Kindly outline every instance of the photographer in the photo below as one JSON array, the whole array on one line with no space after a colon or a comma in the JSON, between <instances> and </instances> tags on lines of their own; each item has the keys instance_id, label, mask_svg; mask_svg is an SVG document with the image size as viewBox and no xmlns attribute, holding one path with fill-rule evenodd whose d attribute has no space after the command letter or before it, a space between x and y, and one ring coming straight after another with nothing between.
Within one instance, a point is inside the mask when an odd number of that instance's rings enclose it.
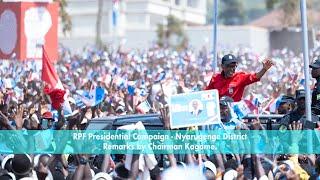
<instances>
[{"instance_id":1,"label":"photographer","mask_svg":"<svg viewBox=\"0 0 320 180\"><path fill-rule=\"evenodd\" d=\"M318 58L314 63L309 66L311 69L312 67L311 73L312 77L316 79L316 83L312 93L312 107L315 113L318 115L320 114L320 81L320 59Z\"/></svg>"}]
</instances>

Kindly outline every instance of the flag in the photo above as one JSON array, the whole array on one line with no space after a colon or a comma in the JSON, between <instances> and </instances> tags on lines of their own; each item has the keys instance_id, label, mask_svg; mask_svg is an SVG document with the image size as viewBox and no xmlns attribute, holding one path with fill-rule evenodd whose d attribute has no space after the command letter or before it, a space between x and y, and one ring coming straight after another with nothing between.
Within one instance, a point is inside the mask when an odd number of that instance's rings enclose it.
<instances>
[{"instance_id":1,"label":"flag","mask_svg":"<svg viewBox=\"0 0 320 180\"><path fill-rule=\"evenodd\" d=\"M150 111L151 107L149 103L147 102L149 101L144 100L146 101L144 101L137 106L136 109L139 113L144 114L148 113Z\"/></svg>"},{"instance_id":2,"label":"flag","mask_svg":"<svg viewBox=\"0 0 320 180\"><path fill-rule=\"evenodd\" d=\"M155 83L158 83L165 79L166 75L166 72L163 70L159 70L159 71L155 77Z\"/></svg>"},{"instance_id":3,"label":"flag","mask_svg":"<svg viewBox=\"0 0 320 180\"><path fill-rule=\"evenodd\" d=\"M104 99L106 91L101 87L96 87L94 91L92 92L94 101L93 106L95 106L101 103Z\"/></svg>"},{"instance_id":4,"label":"flag","mask_svg":"<svg viewBox=\"0 0 320 180\"><path fill-rule=\"evenodd\" d=\"M87 106L89 106L93 107L101 103L104 99L106 93L107 93L105 89L101 87L94 87L90 92L83 90L77 90L76 93L80 95L82 103L83 103ZM79 102L77 102L77 105L81 106L83 105Z\"/></svg>"},{"instance_id":5,"label":"flag","mask_svg":"<svg viewBox=\"0 0 320 180\"><path fill-rule=\"evenodd\" d=\"M242 119L249 114L255 111L256 109L256 108L252 103L251 101L247 100L240 100L242 101L232 103L232 108L233 112L237 115L238 119Z\"/></svg>"},{"instance_id":6,"label":"flag","mask_svg":"<svg viewBox=\"0 0 320 180\"><path fill-rule=\"evenodd\" d=\"M128 88L127 89L130 96L134 96L135 93L136 81L128 81Z\"/></svg>"},{"instance_id":7,"label":"flag","mask_svg":"<svg viewBox=\"0 0 320 180\"><path fill-rule=\"evenodd\" d=\"M61 82L55 69L51 63L45 50L43 46L42 66L42 73L41 80L45 82L48 89L50 91L54 89L63 89L62 83Z\"/></svg>"},{"instance_id":8,"label":"flag","mask_svg":"<svg viewBox=\"0 0 320 180\"><path fill-rule=\"evenodd\" d=\"M44 45L43 47L42 66L42 71L41 80L45 82L46 83L45 88L45 93L50 94L51 92L55 92L55 90L62 90L65 92L63 96L63 100L61 99L57 99L53 100L51 97L52 104L63 102L62 103L63 108L62 106L64 116L68 116L72 114L73 113L70 105L68 101L67 101L69 93L66 91L65 90L63 86L55 69L51 63L45 50ZM54 107L56 107L56 108L60 107L60 105ZM54 97L55 95L51 96Z\"/></svg>"},{"instance_id":9,"label":"flag","mask_svg":"<svg viewBox=\"0 0 320 180\"><path fill-rule=\"evenodd\" d=\"M259 107L260 105L265 103L268 99L269 98L265 98L263 95L259 94L251 93L252 97L251 95L251 101L254 106Z\"/></svg>"},{"instance_id":10,"label":"flag","mask_svg":"<svg viewBox=\"0 0 320 180\"><path fill-rule=\"evenodd\" d=\"M269 103L266 109L268 111L271 113L276 113L277 110L280 104L282 97L283 96L280 96L275 99L272 99Z\"/></svg>"},{"instance_id":11,"label":"flag","mask_svg":"<svg viewBox=\"0 0 320 180\"><path fill-rule=\"evenodd\" d=\"M68 96L69 98L69 91L67 91L64 97L64 101L65 100L63 104L63 113L65 117L68 117L74 115L74 112L71 107L68 98L69 100Z\"/></svg>"},{"instance_id":12,"label":"flag","mask_svg":"<svg viewBox=\"0 0 320 180\"><path fill-rule=\"evenodd\" d=\"M112 15L112 23L113 27L116 27L117 25L118 20L119 8L119 0L113 0Z\"/></svg>"},{"instance_id":13,"label":"flag","mask_svg":"<svg viewBox=\"0 0 320 180\"><path fill-rule=\"evenodd\" d=\"M82 98L81 96L75 96L76 105L75 103L75 105L81 109L85 108L87 106L83 103Z\"/></svg>"},{"instance_id":14,"label":"flag","mask_svg":"<svg viewBox=\"0 0 320 180\"><path fill-rule=\"evenodd\" d=\"M121 77L117 77L115 81L115 85L116 84L118 88L122 89L126 87L127 83L126 79L125 79Z\"/></svg>"}]
</instances>

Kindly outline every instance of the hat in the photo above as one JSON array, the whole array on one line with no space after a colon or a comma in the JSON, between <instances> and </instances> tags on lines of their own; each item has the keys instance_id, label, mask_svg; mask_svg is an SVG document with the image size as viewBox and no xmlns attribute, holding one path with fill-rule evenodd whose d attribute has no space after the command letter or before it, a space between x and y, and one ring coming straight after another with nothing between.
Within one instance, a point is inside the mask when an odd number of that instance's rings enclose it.
<instances>
[{"instance_id":1,"label":"hat","mask_svg":"<svg viewBox=\"0 0 320 180\"><path fill-rule=\"evenodd\" d=\"M191 180L195 179L200 180L204 180L206 179L202 172L200 172L198 168L195 166L189 166L185 168L179 167L172 167L165 170L161 175L161 179L165 180L180 179Z\"/></svg>"},{"instance_id":2,"label":"hat","mask_svg":"<svg viewBox=\"0 0 320 180\"><path fill-rule=\"evenodd\" d=\"M233 63L237 63L238 62L237 58L233 55L232 54L229 54L225 55L222 59L222 63L223 65L227 65Z\"/></svg>"},{"instance_id":3,"label":"hat","mask_svg":"<svg viewBox=\"0 0 320 180\"><path fill-rule=\"evenodd\" d=\"M320 68L320 59L315 60L312 64L309 65L310 68L314 68L315 69Z\"/></svg>"},{"instance_id":4,"label":"hat","mask_svg":"<svg viewBox=\"0 0 320 180\"><path fill-rule=\"evenodd\" d=\"M301 90L296 90L296 100L302 98L306 97L305 96L305 90L303 89L299 89Z\"/></svg>"},{"instance_id":5,"label":"hat","mask_svg":"<svg viewBox=\"0 0 320 180\"><path fill-rule=\"evenodd\" d=\"M12 160L14 156L13 154L10 154L8 155L3 159L1 163L1 167L2 169L6 169L6 163L10 161L8 160Z\"/></svg>"},{"instance_id":6,"label":"hat","mask_svg":"<svg viewBox=\"0 0 320 180\"><path fill-rule=\"evenodd\" d=\"M34 180L34 178L32 177L25 177L23 178L19 179L21 180Z\"/></svg>"},{"instance_id":7,"label":"hat","mask_svg":"<svg viewBox=\"0 0 320 180\"><path fill-rule=\"evenodd\" d=\"M232 169L228 171L224 174L223 179L236 179L238 175L238 172L235 170Z\"/></svg>"},{"instance_id":8,"label":"hat","mask_svg":"<svg viewBox=\"0 0 320 180\"><path fill-rule=\"evenodd\" d=\"M16 180L16 178L14 174L10 172L9 173L1 175L0 178L2 180Z\"/></svg>"},{"instance_id":9,"label":"hat","mask_svg":"<svg viewBox=\"0 0 320 180\"><path fill-rule=\"evenodd\" d=\"M48 111L42 114L42 118L47 119L52 119L53 117L52 113Z\"/></svg>"},{"instance_id":10,"label":"hat","mask_svg":"<svg viewBox=\"0 0 320 180\"><path fill-rule=\"evenodd\" d=\"M180 161L179 162L178 160L177 165L186 169L187 167L187 166L184 162Z\"/></svg>"},{"instance_id":11,"label":"hat","mask_svg":"<svg viewBox=\"0 0 320 180\"><path fill-rule=\"evenodd\" d=\"M101 173L97 173L94 177L93 175L93 180L103 179L108 180L112 180L112 177L108 174L104 172L99 172Z\"/></svg>"},{"instance_id":12,"label":"hat","mask_svg":"<svg viewBox=\"0 0 320 180\"><path fill-rule=\"evenodd\" d=\"M217 174L217 170L215 165L210 161L205 161L204 163L204 167L210 170L216 175Z\"/></svg>"},{"instance_id":13,"label":"hat","mask_svg":"<svg viewBox=\"0 0 320 180\"><path fill-rule=\"evenodd\" d=\"M280 103L293 103L294 102L294 98L290 96L284 95L283 95L280 100Z\"/></svg>"},{"instance_id":14,"label":"hat","mask_svg":"<svg viewBox=\"0 0 320 180\"><path fill-rule=\"evenodd\" d=\"M19 175L26 175L30 172L32 167L31 160L30 156L26 154L15 154L12 160L12 170L14 174Z\"/></svg>"}]
</instances>

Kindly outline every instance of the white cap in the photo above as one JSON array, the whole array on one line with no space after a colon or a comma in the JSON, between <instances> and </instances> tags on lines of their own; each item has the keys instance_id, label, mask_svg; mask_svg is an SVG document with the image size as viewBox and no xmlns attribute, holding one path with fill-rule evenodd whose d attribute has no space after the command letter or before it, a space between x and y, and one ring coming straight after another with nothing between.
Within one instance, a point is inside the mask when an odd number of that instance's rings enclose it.
<instances>
[{"instance_id":1,"label":"white cap","mask_svg":"<svg viewBox=\"0 0 320 180\"><path fill-rule=\"evenodd\" d=\"M8 160L13 159L14 155L12 154L7 155L2 161L1 164L2 169L5 169L5 164L6 164Z\"/></svg>"},{"instance_id":2,"label":"white cap","mask_svg":"<svg viewBox=\"0 0 320 180\"><path fill-rule=\"evenodd\" d=\"M170 168L166 170L162 173L162 178L160 179L167 180L173 180L171 179L178 180L196 180L194 179L201 180L205 180L205 179L204 175L200 172L199 171L198 167L194 166L193 167L189 167L185 168L179 167Z\"/></svg>"},{"instance_id":3,"label":"white cap","mask_svg":"<svg viewBox=\"0 0 320 180\"><path fill-rule=\"evenodd\" d=\"M93 180L98 180L99 178L107 180L112 180L112 177L108 174L104 172L99 172L101 173L97 173L93 178Z\"/></svg>"},{"instance_id":4,"label":"white cap","mask_svg":"<svg viewBox=\"0 0 320 180\"><path fill-rule=\"evenodd\" d=\"M215 165L210 161L205 161L204 163L204 167L208 168L209 169L216 175L217 174L217 170Z\"/></svg>"},{"instance_id":5,"label":"white cap","mask_svg":"<svg viewBox=\"0 0 320 180\"><path fill-rule=\"evenodd\" d=\"M238 173L237 171L232 169L232 170L227 171L224 175L223 178L223 179L230 180L237 179Z\"/></svg>"},{"instance_id":6,"label":"white cap","mask_svg":"<svg viewBox=\"0 0 320 180\"><path fill-rule=\"evenodd\" d=\"M21 180L34 180L34 178L32 177L25 177L23 178L19 179Z\"/></svg>"},{"instance_id":7,"label":"white cap","mask_svg":"<svg viewBox=\"0 0 320 180\"><path fill-rule=\"evenodd\" d=\"M15 175L11 172L10 172L6 174L10 176L12 180L16 180L16 179Z\"/></svg>"}]
</instances>

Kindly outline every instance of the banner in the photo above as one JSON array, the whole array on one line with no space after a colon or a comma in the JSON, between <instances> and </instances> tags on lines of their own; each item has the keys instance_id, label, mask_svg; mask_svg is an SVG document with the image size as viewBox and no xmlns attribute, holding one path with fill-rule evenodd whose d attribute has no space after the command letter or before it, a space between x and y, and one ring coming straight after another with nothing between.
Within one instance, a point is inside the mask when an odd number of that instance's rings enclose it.
<instances>
[{"instance_id":1,"label":"banner","mask_svg":"<svg viewBox=\"0 0 320 180\"><path fill-rule=\"evenodd\" d=\"M221 123L220 115L219 96L217 90L211 90L209 91L204 91L188 93L180 94L171 96L169 101L170 113L170 128L177 128L194 126L198 126L212 124Z\"/></svg>"},{"instance_id":2,"label":"banner","mask_svg":"<svg viewBox=\"0 0 320 180\"><path fill-rule=\"evenodd\" d=\"M7 59L32 60L36 59L40 60L42 57L42 45L47 50L48 58L53 61L57 61L58 59L58 3L32 2L4 2L0 4L0 59Z\"/></svg>"},{"instance_id":3,"label":"banner","mask_svg":"<svg viewBox=\"0 0 320 180\"><path fill-rule=\"evenodd\" d=\"M30 154L40 154L44 153L57 154L173 154L199 154L281 154L320 154L320 143L319 139L320 135L320 131L316 130L287 131L239 130L230 131L220 130L209 131L163 130L127 130L130 129L137 129L136 125L131 125L132 127L127 126L120 130L88 130L84 131L70 130L61 130L57 131L51 130L42 131L6 130L1 131L0 138L0 153L19 154L25 153Z\"/></svg>"}]
</instances>

